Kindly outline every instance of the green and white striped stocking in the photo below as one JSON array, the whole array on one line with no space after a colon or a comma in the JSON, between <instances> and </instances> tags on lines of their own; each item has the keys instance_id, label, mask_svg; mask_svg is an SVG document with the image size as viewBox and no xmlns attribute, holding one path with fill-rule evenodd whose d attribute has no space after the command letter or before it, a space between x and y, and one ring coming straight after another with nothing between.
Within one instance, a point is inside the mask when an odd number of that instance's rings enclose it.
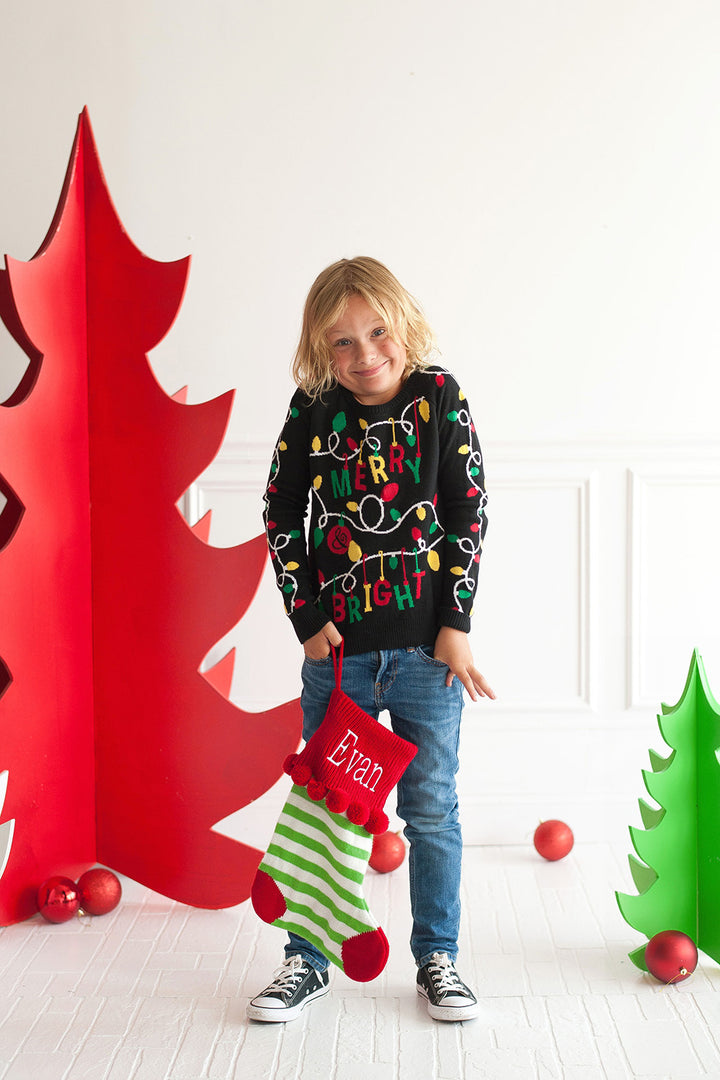
<instances>
[{"instance_id":1,"label":"green and white striped stocking","mask_svg":"<svg viewBox=\"0 0 720 1080\"><path fill-rule=\"evenodd\" d=\"M374 837L362 826L353 824L345 815L329 811L323 801L314 801L303 787L294 784L279 818L267 852L260 865L252 890L252 904L264 921L300 935L317 947L353 980L366 981L374 978L384 969L390 949L385 934L373 918L363 895L363 884Z\"/></svg>"}]
</instances>

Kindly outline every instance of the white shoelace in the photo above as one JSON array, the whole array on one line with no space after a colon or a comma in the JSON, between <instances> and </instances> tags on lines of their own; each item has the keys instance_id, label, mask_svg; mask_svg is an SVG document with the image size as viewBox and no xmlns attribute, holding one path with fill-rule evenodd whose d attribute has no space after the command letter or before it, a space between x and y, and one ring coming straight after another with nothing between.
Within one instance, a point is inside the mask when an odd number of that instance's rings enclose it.
<instances>
[{"instance_id":1,"label":"white shoelace","mask_svg":"<svg viewBox=\"0 0 720 1080\"><path fill-rule=\"evenodd\" d=\"M273 981L264 992L265 996L277 991L284 996L289 996L295 989L307 970L301 956L293 955L275 972Z\"/></svg>"},{"instance_id":2,"label":"white shoelace","mask_svg":"<svg viewBox=\"0 0 720 1080\"><path fill-rule=\"evenodd\" d=\"M428 966L428 972L433 982L436 991L441 992L457 990L463 990L463 984L455 970L454 965L446 953L432 955L431 962Z\"/></svg>"}]
</instances>

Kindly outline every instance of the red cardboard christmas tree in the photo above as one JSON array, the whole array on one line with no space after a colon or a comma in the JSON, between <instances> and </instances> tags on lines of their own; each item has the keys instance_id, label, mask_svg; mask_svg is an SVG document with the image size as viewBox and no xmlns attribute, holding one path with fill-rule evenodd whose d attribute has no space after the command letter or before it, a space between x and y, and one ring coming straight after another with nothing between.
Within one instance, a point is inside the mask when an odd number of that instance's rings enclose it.
<instances>
[{"instance_id":1,"label":"red cardboard christmas tree","mask_svg":"<svg viewBox=\"0 0 720 1080\"><path fill-rule=\"evenodd\" d=\"M176 503L218 451L230 413L233 392L196 406L168 396L156 381L145 356L167 333L181 304L190 259L161 264L144 256L130 241L117 216L105 185L86 111L82 113L59 205L45 241L27 264L8 258L0 276L0 317L30 359L22 382L0 409L0 488L6 500L0 518L0 769L7 771L7 794L0 829L8 862L0 881L0 923L14 922L36 912L36 889L51 873L77 875L97 860L174 899L202 907L222 908L246 900L262 853L213 831L213 824L264 793L282 773L282 762L300 739L299 704L292 702L261 714L246 713L228 701L227 657L221 672L202 674L199 667L211 647L242 618L256 591L267 554L263 535L234 548L215 549L184 521Z\"/></svg>"}]
</instances>

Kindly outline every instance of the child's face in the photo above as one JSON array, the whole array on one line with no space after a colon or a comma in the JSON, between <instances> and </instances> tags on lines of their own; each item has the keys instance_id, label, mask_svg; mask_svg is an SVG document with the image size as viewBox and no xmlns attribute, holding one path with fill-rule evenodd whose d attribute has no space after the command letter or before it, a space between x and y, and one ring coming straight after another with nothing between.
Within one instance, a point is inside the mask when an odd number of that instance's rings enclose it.
<instances>
[{"instance_id":1,"label":"child's face","mask_svg":"<svg viewBox=\"0 0 720 1080\"><path fill-rule=\"evenodd\" d=\"M379 314L359 295L355 294L350 297L344 311L337 321L326 333L333 357L333 369L339 383L351 392L362 405L382 404L391 400L400 390L407 361L406 349L390 338L388 326Z\"/></svg>"}]
</instances>

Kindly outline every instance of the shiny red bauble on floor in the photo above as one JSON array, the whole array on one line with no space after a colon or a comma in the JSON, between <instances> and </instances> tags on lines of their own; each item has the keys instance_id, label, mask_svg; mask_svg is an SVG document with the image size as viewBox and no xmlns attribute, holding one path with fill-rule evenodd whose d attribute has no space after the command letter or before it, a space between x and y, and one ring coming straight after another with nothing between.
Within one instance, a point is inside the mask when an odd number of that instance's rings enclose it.
<instances>
[{"instance_id":1,"label":"shiny red bauble on floor","mask_svg":"<svg viewBox=\"0 0 720 1080\"><path fill-rule=\"evenodd\" d=\"M649 940L645 950L645 961L649 971L662 983L674 983L686 980L694 971L697 965L698 957L697 947L692 939L682 931L669 930L658 933Z\"/></svg>"},{"instance_id":2,"label":"shiny red bauble on floor","mask_svg":"<svg viewBox=\"0 0 720 1080\"><path fill-rule=\"evenodd\" d=\"M60 875L56 875L43 882L38 891L37 899L38 909L41 915L48 921L54 923L62 923L70 920L76 915L80 907L80 893L76 884L70 878Z\"/></svg>"},{"instance_id":3,"label":"shiny red bauble on floor","mask_svg":"<svg viewBox=\"0 0 720 1080\"><path fill-rule=\"evenodd\" d=\"M395 869L402 863L405 856L405 845L399 833L387 831L374 836L371 855L369 861L370 867L380 873L386 873Z\"/></svg>"},{"instance_id":4,"label":"shiny red bauble on floor","mask_svg":"<svg viewBox=\"0 0 720 1080\"><path fill-rule=\"evenodd\" d=\"M566 856L573 847L574 837L571 829L567 824L559 820L551 819L541 823L535 831L533 841L537 852L548 861L556 861Z\"/></svg>"}]
</instances>

